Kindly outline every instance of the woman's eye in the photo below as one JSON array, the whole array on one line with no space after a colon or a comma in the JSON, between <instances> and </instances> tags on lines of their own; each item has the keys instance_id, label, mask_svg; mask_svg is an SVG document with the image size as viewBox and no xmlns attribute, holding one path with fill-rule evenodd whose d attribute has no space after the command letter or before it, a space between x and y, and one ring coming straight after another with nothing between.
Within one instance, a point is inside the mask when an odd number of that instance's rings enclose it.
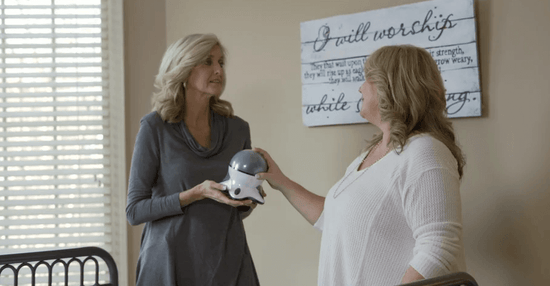
<instances>
[{"instance_id":1,"label":"woman's eye","mask_svg":"<svg viewBox=\"0 0 550 286\"><path fill-rule=\"evenodd\" d=\"M212 60L211 59L207 59L204 64L207 65L211 65L212 64Z\"/></svg>"},{"instance_id":2,"label":"woman's eye","mask_svg":"<svg viewBox=\"0 0 550 286\"><path fill-rule=\"evenodd\" d=\"M224 67L225 63L223 62L219 62L220 66L223 67Z\"/></svg>"}]
</instances>

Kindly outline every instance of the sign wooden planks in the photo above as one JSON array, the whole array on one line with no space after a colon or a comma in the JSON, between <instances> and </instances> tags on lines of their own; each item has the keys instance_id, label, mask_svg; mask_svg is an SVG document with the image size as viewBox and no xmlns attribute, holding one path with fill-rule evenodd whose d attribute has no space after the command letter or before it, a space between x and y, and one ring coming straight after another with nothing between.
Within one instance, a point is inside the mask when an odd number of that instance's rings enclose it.
<instances>
[{"instance_id":1,"label":"sign wooden planks","mask_svg":"<svg viewBox=\"0 0 550 286\"><path fill-rule=\"evenodd\" d=\"M481 116L481 96L475 22L473 0L434 0L389 8L302 22L301 29L302 118L305 126L315 126L360 123L367 122L359 114L361 103L361 94L357 91L365 79L363 67L368 55L380 47L388 45L410 44L427 49L435 60L441 72L447 92L447 109L449 117L472 117Z\"/></svg>"}]
</instances>

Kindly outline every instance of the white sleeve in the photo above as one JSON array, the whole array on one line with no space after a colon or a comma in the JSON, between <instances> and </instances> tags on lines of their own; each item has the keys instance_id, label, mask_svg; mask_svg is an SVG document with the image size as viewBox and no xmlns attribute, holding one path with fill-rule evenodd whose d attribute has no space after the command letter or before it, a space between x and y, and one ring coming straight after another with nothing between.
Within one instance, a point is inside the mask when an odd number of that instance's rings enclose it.
<instances>
[{"instance_id":1,"label":"white sleeve","mask_svg":"<svg viewBox=\"0 0 550 286\"><path fill-rule=\"evenodd\" d=\"M313 226L316 229L322 232L323 231L324 223L324 209L318 219Z\"/></svg>"},{"instance_id":2,"label":"white sleeve","mask_svg":"<svg viewBox=\"0 0 550 286\"><path fill-rule=\"evenodd\" d=\"M416 240L410 265L426 278L435 277L453 272L460 271L463 266L462 220L460 192L460 182L458 176L445 168L434 168L424 172L412 183L404 188L402 195L404 212L408 223L412 230L414 239Z\"/></svg>"}]
</instances>

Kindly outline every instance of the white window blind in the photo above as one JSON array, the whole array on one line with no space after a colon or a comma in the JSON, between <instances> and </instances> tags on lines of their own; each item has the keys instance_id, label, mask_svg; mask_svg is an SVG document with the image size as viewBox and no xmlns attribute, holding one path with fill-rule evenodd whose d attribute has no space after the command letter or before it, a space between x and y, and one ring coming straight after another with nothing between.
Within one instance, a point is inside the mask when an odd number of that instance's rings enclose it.
<instances>
[{"instance_id":1,"label":"white window blind","mask_svg":"<svg viewBox=\"0 0 550 286\"><path fill-rule=\"evenodd\" d=\"M110 252L117 263L121 280L126 278L126 225L124 211L126 189L125 185L123 67L122 0L0 0L0 224L0 254L26 252L87 246L98 246Z\"/></svg>"}]
</instances>

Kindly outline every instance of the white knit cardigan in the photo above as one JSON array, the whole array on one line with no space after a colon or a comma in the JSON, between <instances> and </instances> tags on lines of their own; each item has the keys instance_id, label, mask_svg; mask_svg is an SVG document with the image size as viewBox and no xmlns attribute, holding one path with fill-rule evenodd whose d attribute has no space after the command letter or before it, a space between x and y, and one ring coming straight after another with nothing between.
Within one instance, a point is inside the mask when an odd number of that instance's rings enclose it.
<instances>
[{"instance_id":1,"label":"white knit cardigan","mask_svg":"<svg viewBox=\"0 0 550 286\"><path fill-rule=\"evenodd\" d=\"M428 135L418 135L411 138L403 150L399 154L394 150L373 165L361 171L357 171L358 165L367 153L362 154L349 165L343 178L332 187L327 195L322 213L314 227L322 231L318 279L318 285L399 285L407 268L411 266L426 278L438 276L457 271L465 271L465 265L462 232L460 185L457 163L450 151L443 143Z\"/></svg>"}]
</instances>

